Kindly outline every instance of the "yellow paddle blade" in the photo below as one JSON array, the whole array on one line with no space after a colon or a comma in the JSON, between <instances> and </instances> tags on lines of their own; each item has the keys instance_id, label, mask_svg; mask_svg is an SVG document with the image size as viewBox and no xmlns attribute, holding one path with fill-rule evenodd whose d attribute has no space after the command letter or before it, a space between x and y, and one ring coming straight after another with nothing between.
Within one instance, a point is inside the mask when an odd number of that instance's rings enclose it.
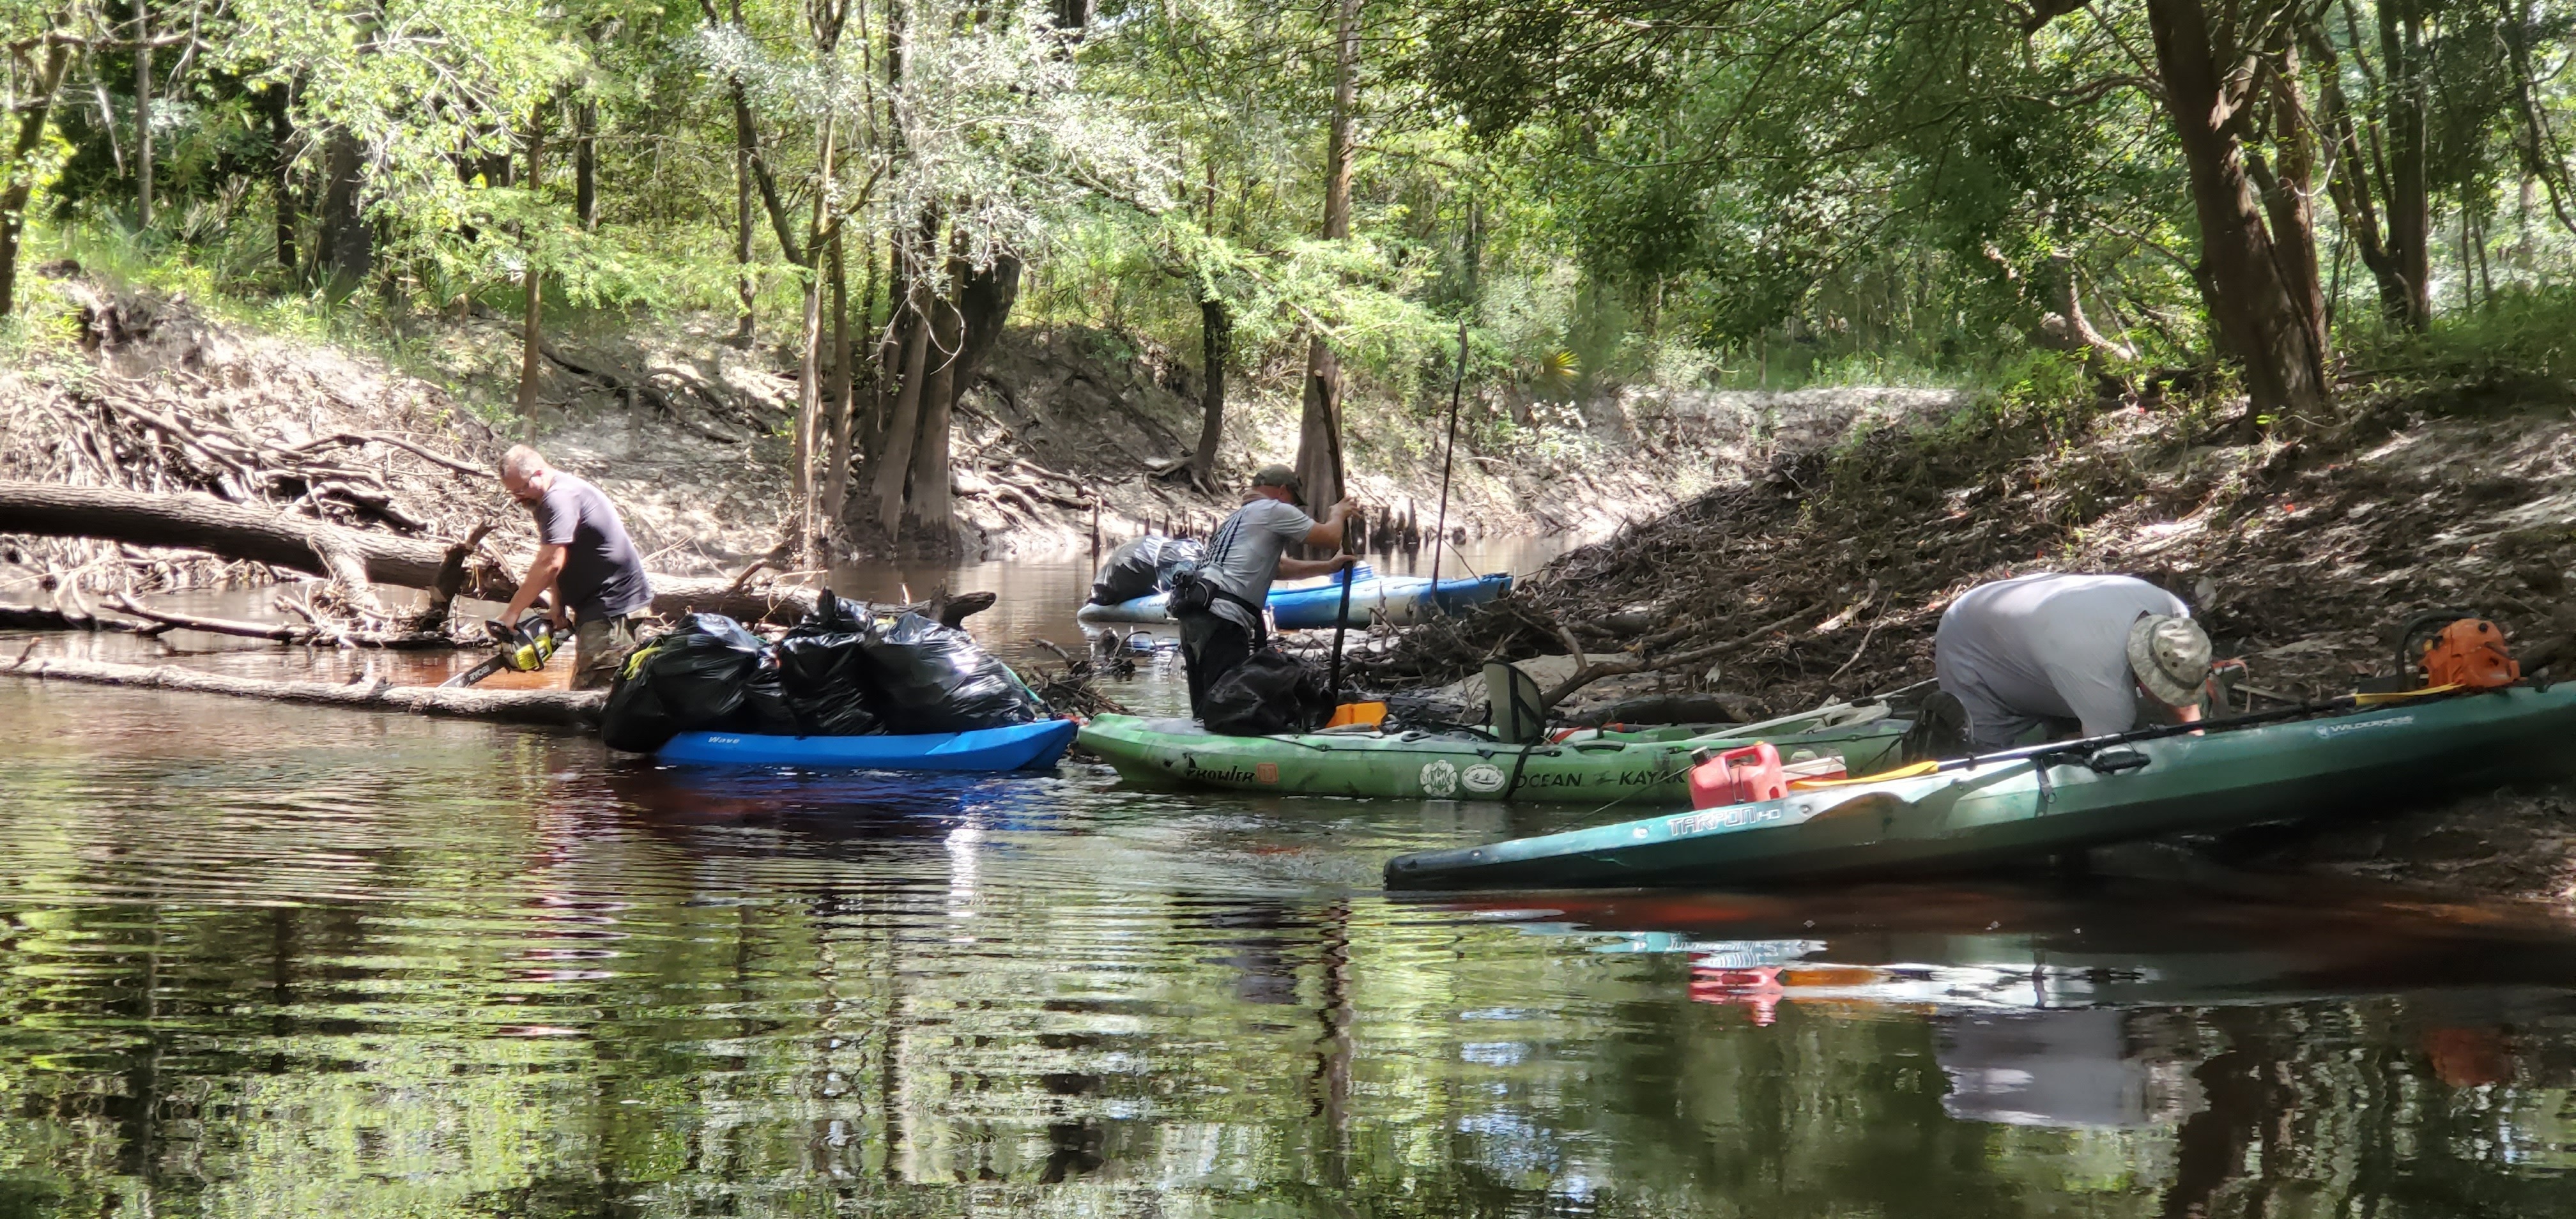
<instances>
[{"instance_id":1,"label":"yellow paddle blade","mask_svg":"<svg viewBox=\"0 0 2576 1219\"><path fill-rule=\"evenodd\" d=\"M1810 790L1848 785L1863 784L1923 776L1936 772L1940 763L1936 761L1925 761L1870 775L1837 779L1805 779L1792 781L1787 786L1792 790Z\"/></svg>"},{"instance_id":2,"label":"yellow paddle blade","mask_svg":"<svg viewBox=\"0 0 2576 1219\"><path fill-rule=\"evenodd\" d=\"M2416 699L2450 692L2463 688L2456 684L2446 684L2408 691L2368 693L2358 693L2353 696L2356 706L2370 706Z\"/></svg>"}]
</instances>

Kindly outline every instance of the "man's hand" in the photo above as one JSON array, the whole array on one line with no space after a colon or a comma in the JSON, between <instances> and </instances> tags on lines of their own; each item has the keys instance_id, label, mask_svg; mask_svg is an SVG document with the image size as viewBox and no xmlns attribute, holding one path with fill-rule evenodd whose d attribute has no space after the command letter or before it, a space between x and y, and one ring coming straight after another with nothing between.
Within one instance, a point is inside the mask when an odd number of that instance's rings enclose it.
<instances>
[{"instance_id":1,"label":"man's hand","mask_svg":"<svg viewBox=\"0 0 2576 1219\"><path fill-rule=\"evenodd\" d=\"M1337 571L1346 571L1355 568L1359 562L1359 556L1350 554L1344 554L1337 557L1333 562L1333 568Z\"/></svg>"},{"instance_id":2,"label":"man's hand","mask_svg":"<svg viewBox=\"0 0 2576 1219\"><path fill-rule=\"evenodd\" d=\"M1331 506L1328 510L1329 515L1337 519L1347 518L1349 514L1357 510L1357 500L1355 495L1345 495L1341 500Z\"/></svg>"}]
</instances>

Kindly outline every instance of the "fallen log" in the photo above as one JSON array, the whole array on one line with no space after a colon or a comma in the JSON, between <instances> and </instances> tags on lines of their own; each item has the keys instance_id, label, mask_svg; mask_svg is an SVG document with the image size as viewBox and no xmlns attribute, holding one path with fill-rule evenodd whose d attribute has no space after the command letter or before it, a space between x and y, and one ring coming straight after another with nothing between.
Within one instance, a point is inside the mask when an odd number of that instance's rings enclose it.
<instances>
[{"instance_id":1,"label":"fallen log","mask_svg":"<svg viewBox=\"0 0 2576 1219\"><path fill-rule=\"evenodd\" d=\"M493 691L388 685L374 682L343 684L315 681L281 681L230 676L170 666L151 666L23 657L0 668L0 675L131 688L169 690L519 724L586 729L596 725L607 696L603 691L528 690Z\"/></svg>"},{"instance_id":2,"label":"fallen log","mask_svg":"<svg viewBox=\"0 0 2576 1219\"><path fill-rule=\"evenodd\" d=\"M413 588L438 589L452 549L449 543L366 532L233 503L199 493L159 495L104 488L0 480L0 534L95 538L137 545L187 548L337 579L361 594L371 582ZM739 584L721 577L685 577L655 574L653 611L669 619L693 611L720 613L741 620L791 624L812 610L818 589L767 582ZM506 603L517 589L517 574L482 557L464 560L462 576L447 574L460 595Z\"/></svg>"},{"instance_id":3,"label":"fallen log","mask_svg":"<svg viewBox=\"0 0 2576 1219\"><path fill-rule=\"evenodd\" d=\"M69 613L60 609L0 603L0 631L62 631L123 632L154 636L174 628L98 617L94 615Z\"/></svg>"},{"instance_id":4,"label":"fallen log","mask_svg":"<svg viewBox=\"0 0 2576 1219\"><path fill-rule=\"evenodd\" d=\"M441 631L386 632L342 629L314 624L262 623L182 614L143 606L127 595L120 594L109 602L121 613L172 629L181 629L238 637L268 639L283 643L316 643L333 646L343 643L360 648L407 650L448 649L472 645L479 640L461 643Z\"/></svg>"}]
</instances>

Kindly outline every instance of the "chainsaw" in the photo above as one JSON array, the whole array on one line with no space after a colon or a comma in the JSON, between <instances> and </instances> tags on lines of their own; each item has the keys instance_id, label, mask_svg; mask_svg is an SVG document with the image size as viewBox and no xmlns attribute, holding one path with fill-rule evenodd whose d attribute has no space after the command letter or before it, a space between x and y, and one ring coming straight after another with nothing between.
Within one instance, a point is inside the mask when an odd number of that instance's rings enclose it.
<instances>
[{"instance_id":1,"label":"chainsaw","mask_svg":"<svg viewBox=\"0 0 2576 1219\"><path fill-rule=\"evenodd\" d=\"M551 623L542 614L530 614L514 629L495 619L487 619L484 625L495 646L495 654L469 670L445 680L441 687L469 687L503 669L519 672L540 671L557 648Z\"/></svg>"}]
</instances>

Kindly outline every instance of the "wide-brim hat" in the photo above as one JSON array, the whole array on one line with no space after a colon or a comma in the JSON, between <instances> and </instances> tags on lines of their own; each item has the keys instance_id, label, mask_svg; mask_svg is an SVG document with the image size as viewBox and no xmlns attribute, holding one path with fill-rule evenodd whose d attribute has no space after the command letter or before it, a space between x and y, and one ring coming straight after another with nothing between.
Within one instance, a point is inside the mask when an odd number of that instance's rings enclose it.
<instances>
[{"instance_id":1,"label":"wide-brim hat","mask_svg":"<svg viewBox=\"0 0 2576 1219\"><path fill-rule=\"evenodd\" d=\"M2136 679L2146 691L2168 705L2180 708L2198 704L2211 666L2212 647L2203 629L2187 617L2169 615L2141 614L2131 627L2126 647L2127 657Z\"/></svg>"}]
</instances>

